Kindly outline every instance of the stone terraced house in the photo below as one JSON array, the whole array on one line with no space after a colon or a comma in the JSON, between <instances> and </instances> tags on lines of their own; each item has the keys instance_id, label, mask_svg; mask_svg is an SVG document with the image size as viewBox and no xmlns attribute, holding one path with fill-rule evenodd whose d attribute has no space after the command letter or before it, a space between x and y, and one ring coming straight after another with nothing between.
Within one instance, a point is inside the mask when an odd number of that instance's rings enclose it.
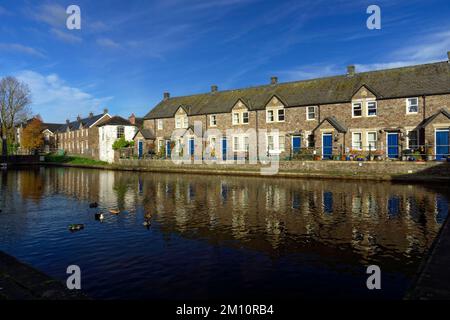
<instances>
[{"instance_id":1,"label":"stone terraced house","mask_svg":"<svg viewBox=\"0 0 450 320\"><path fill-rule=\"evenodd\" d=\"M61 125L57 130L57 141L58 149L63 150L68 154L73 155L80 155L96 159L99 159L100 154L99 151L99 126L111 118L106 108L103 114L95 115L91 112L88 117L82 119L79 115L76 121L71 122L67 119L66 124Z\"/></svg>"},{"instance_id":2,"label":"stone terraced house","mask_svg":"<svg viewBox=\"0 0 450 320\"><path fill-rule=\"evenodd\" d=\"M308 148L318 156L328 159L355 151L378 151L388 158L399 158L405 150L420 150L440 160L449 154L450 100L450 61L376 71L358 73L353 66L349 66L345 75L285 83L279 83L275 76L268 85L233 90L219 91L217 86L212 86L209 93L171 98L169 93L164 93L164 99L153 108L144 118L144 129L147 136L154 138L156 151L164 149L167 154L173 146L170 142L172 131L177 128L185 128L190 135L194 136L192 127L195 121L201 121L203 132L213 127L224 132L230 128L246 130L250 128L267 130L265 145L268 153L277 153L283 158ZM249 149L248 140L245 133L221 138L210 142L228 154ZM195 143L193 138L185 152L193 152ZM279 129L275 135L269 131Z\"/></svg>"}]
</instances>

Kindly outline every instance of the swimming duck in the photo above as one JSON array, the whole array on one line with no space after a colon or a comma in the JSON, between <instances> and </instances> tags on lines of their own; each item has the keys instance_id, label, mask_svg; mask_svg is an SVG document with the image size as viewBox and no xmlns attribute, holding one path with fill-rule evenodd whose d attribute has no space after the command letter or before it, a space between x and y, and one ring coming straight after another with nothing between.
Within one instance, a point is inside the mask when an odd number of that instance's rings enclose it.
<instances>
[{"instance_id":1,"label":"swimming duck","mask_svg":"<svg viewBox=\"0 0 450 320\"><path fill-rule=\"evenodd\" d=\"M84 225L82 224L71 224L73 225L69 225L69 230L72 232L79 231L84 229Z\"/></svg>"},{"instance_id":2,"label":"swimming duck","mask_svg":"<svg viewBox=\"0 0 450 320\"><path fill-rule=\"evenodd\" d=\"M92 208L97 208L98 207L98 203L96 202L94 202L90 204L89 207Z\"/></svg>"},{"instance_id":3,"label":"swimming duck","mask_svg":"<svg viewBox=\"0 0 450 320\"><path fill-rule=\"evenodd\" d=\"M96 213L95 216L95 220L100 221L104 220L104 216L103 213Z\"/></svg>"},{"instance_id":4,"label":"swimming duck","mask_svg":"<svg viewBox=\"0 0 450 320\"><path fill-rule=\"evenodd\" d=\"M143 224L143 226L147 227L148 229L151 225L151 221L147 220L145 220Z\"/></svg>"},{"instance_id":5,"label":"swimming duck","mask_svg":"<svg viewBox=\"0 0 450 320\"><path fill-rule=\"evenodd\" d=\"M120 213L120 210L118 209L111 209L109 211L111 214L115 214L116 215Z\"/></svg>"}]
</instances>

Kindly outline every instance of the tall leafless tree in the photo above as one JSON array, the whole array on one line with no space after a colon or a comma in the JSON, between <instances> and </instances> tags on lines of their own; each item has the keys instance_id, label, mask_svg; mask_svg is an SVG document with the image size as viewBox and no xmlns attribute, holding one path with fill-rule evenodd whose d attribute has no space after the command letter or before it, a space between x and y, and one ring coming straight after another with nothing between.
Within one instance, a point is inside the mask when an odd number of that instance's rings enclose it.
<instances>
[{"instance_id":1,"label":"tall leafless tree","mask_svg":"<svg viewBox=\"0 0 450 320\"><path fill-rule=\"evenodd\" d=\"M31 102L31 93L27 85L12 77L6 77L0 80L0 136L2 140L2 153L5 157L7 154L7 141L13 141L15 134L15 128L17 124L26 120L31 114L30 106Z\"/></svg>"}]
</instances>

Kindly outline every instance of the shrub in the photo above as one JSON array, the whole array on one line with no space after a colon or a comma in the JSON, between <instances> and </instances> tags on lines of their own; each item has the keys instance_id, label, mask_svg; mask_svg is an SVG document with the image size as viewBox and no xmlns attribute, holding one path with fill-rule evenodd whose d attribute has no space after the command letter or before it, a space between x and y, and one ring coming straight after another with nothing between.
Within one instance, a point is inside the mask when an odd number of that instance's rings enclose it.
<instances>
[{"instance_id":1,"label":"shrub","mask_svg":"<svg viewBox=\"0 0 450 320\"><path fill-rule=\"evenodd\" d=\"M121 137L114 142L112 146L113 150L118 150L126 148L133 147L134 145L134 141L128 141L123 137Z\"/></svg>"}]
</instances>

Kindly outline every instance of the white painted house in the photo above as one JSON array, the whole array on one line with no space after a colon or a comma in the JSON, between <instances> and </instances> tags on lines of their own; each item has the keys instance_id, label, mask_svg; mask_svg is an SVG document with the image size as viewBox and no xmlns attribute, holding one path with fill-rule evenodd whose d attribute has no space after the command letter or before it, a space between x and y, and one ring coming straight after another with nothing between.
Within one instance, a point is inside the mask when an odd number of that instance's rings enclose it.
<instances>
[{"instance_id":1,"label":"white painted house","mask_svg":"<svg viewBox=\"0 0 450 320\"><path fill-rule=\"evenodd\" d=\"M105 161L109 163L114 163L114 154L113 145L115 141L123 137L128 141L132 141L138 129L137 127L132 124L127 120L118 116L115 116L110 119L99 126L99 158L101 161Z\"/></svg>"}]
</instances>

